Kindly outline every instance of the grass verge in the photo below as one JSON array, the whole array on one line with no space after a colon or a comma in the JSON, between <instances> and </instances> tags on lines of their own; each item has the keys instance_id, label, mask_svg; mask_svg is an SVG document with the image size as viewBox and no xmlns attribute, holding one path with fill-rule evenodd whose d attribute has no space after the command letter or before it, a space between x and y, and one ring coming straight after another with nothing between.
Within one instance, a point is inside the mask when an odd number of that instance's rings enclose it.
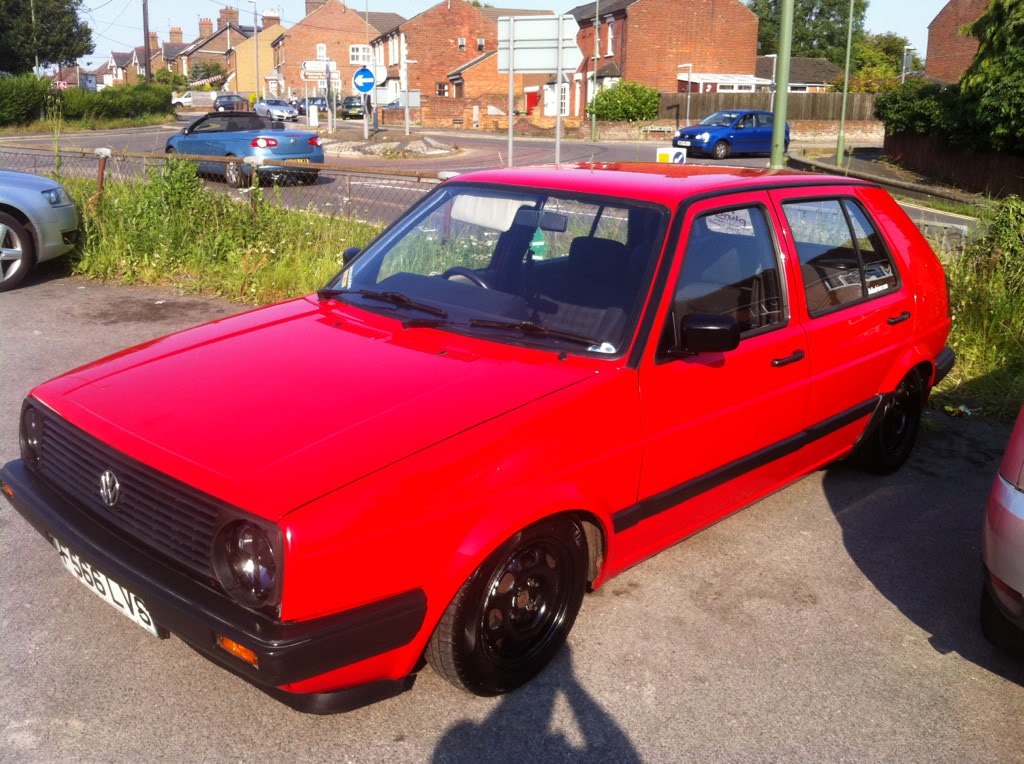
<instances>
[{"instance_id":1,"label":"grass verge","mask_svg":"<svg viewBox=\"0 0 1024 764\"><path fill-rule=\"evenodd\" d=\"M273 189L257 189L255 206L206 189L193 164L183 160L169 160L163 168L151 168L148 179L132 182L108 182L100 199L95 198L96 182L88 179L61 178L78 205L84 231L82 243L72 264L75 272L91 278L128 283L171 285L184 292L213 294L245 303L263 304L314 291L340 269L342 252L350 246L362 247L380 231L380 227L351 219L285 209L265 202L265 195L275 193Z\"/></svg>"}]
</instances>

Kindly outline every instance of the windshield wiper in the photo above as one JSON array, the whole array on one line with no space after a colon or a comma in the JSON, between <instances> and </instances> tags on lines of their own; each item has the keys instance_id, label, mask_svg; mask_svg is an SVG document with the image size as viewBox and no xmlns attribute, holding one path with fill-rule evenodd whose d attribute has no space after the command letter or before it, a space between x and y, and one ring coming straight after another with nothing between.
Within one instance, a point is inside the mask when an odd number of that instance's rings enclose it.
<instances>
[{"instance_id":1,"label":"windshield wiper","mask_svg":"<svg viewBox=\"0 0 1024 764\"><path fill-rule=\"evenodd\" d=\"M599 346L603 344L601 341L585 336L553 329L532 321L525 320L516 322L474 318L469 320L468 324L472 327L518 331L528 335L545 336L591 346Z\"/></svg>"},{"instance_id":2,"label":"windshield wiper","mask_svg":"<svg viewBox=\"0 0 1024 764\"><path fill-rule=\"evenodd\" d=\"M448 314L444 309L414 300L403 293L392 291L377 291L362 289L356 290L323 288L317 291L318 300L324 300L346 294L357 294L367 299L391 303L398 306L421 311L443 318L447 318Z\"/></svg>"}]
</instances>

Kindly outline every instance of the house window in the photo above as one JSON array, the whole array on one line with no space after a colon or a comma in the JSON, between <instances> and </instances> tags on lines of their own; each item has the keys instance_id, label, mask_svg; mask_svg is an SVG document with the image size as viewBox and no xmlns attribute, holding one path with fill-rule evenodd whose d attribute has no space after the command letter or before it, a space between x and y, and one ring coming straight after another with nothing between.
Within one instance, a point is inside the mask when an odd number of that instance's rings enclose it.
<instances>
[{"instance_id":1,"label":"house window","mask_svg":"<svg viewBox=\"0 0 1024 764\"><path fill-rule=\"evenodd\" d=\"M460 37L458 40L458 46L460 51L466 51L466 38Z\"/></svg>"},{"instance_id":2,"label":"house window","mask_svg":"<svg viewBox=\"0 0 1024 764\"><path fill-rule=\"evenodd\" d=\"M349 64L352 65L364 66L372 63L371 47L365 45L349 45Z\"/></svg>"},{"instance_id":3,"label":"house window","mask_svg":"<svg viewBox=\"0 0 1024 764\"><path fill-rule=\"evenodd\" d=\"M482 53L485 49L485 38L477 38L477 50Z\"/></svg>"},{"instance_id":4,"label":"house window","mask_svg":"<svg viewBox=\"0 0 1024 764\"><path fill-rule=\"evenodd\" d=\"M448 97L449 85L447 82L441 83L440 82L436 84L435 95L439 97Z\"/></svg>"},{"instance_id":5,"label":"house window","mask_svg":"<svg viewBox=\"0 0 1024 764\"><path fill-rule=\"evenodd\" d=\"M326 44L322 43L318 43L316 46L316 60L321 61L327 60L327 51Z\"/></svg>"},{"instance_id":6,"label":"house window","mask_svg":"<svg viewBox=\"0 0 1024 764\"><path fill-rule=\"evenodd\" d=\"M568 110L569 100L569 83L564 82L559 84L559 109L561 116L568 116L569 112Z\"/></svg>"},{"instance_id":7,"label":"house window","mask_svg":"<svg viewBox=\"0 0 1024 764\"><path fill-rule=\"evenodd\" d=\"M609 20L607 24L607 36L606 34L607 41L606 56L613 56L614 27L614 21Z\"/></svg>"}]
</instances>

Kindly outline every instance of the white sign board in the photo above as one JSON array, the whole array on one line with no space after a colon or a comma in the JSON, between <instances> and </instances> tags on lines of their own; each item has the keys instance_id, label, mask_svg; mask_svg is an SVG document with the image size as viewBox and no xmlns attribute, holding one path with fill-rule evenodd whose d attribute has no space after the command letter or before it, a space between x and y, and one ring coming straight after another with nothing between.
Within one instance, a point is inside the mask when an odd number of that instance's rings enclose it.
<instances>
[{"instance_id":1,"label":"white sign board","mask_svg":"<svg viewBox=\"0 0 1024 764\"><path fill-rule=\"evenodd\" d=\"M561 46L561 71L577 69L583 60L583 54L577 46L576 37L579 27L572 15L556 16L535 16L502 17L498 19L498 73L508 74L510 65L514 73L555 73L558 68L558 53ZM561 33L559 33L559 22L561 18Z\"/></svg>"},{"instance_id":2,"label":"white sign board","mask_svg":"<svg viewBox=\"0 0 1024 764\"><path fill-rule=\"evenodd\" d=\"M335 61L317 60L308 60L303 62L302 67L303 72L316 73L324 74L328 71L337 72L337 65Z\"/></svg>"},{"instance_id":3,"label":"white sign board","mask_svg":"<svg viewBox=\"0 0 1024 764\"><path fill-rule=\"evenodd\" d=\"M686 163L687 156L687 152L686 148L657 148L657 162L678 163L682 164Z\"/></svg>"}]
</instances>

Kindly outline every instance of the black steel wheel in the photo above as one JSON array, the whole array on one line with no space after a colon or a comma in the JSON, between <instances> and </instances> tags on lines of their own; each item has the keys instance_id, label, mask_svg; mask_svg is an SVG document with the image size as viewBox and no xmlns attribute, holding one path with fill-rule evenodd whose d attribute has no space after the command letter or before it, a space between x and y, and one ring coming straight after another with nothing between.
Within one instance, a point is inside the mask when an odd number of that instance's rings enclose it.
<instances>
[{"instance_id":1,"label":"black steel wheel","mask_svg":"<svg viewBox=\"0 0 1024 764\"><path fill-rule=\"evenodd\" d=\"M425 656L434 670L457 687L480 696L498 695L516 689L541 671L562 647L579 611L586 584L586 543L582 529L575 521L555 518L530 526L503 543L464 583L443 614L428 644Z\"/></svg>"},{"instance_id":2,"label":"black steel wheel","mask_svg":"<svg viewBox=\"0 0 1024 764\"><path fill-rule=\"evenodd\" d=\"M730 145L724 140L720 140L713 146L712 155L716 160L721 160L727 158L730 153Z\"/></svg>"},{"instance_id":3,"label":"black steel wheel","mask_svg":"<svg viewBox=\"0 0 1024 764\"><path fill-rule=\"evenodd\" d=\"M32 235L19 220L9 214L0 212L0 292L15 288L34 266L36 261L35 244Z\"/></svg>"},{"instance_id":4,"label":"black steel wheel","mask_svg":"<svg viewBox=\"0 0 1024 764\"><path fill-rule=\"evenodd\" d=\"M880 411L869 425L869 430L858 446L856 460L863 469L879 474L888 474L900 468L910 456L920 427L923 399L920 378L917 372L911 372L900 382L895 391L887 396Z\"/></svg>"}]
</instances>

